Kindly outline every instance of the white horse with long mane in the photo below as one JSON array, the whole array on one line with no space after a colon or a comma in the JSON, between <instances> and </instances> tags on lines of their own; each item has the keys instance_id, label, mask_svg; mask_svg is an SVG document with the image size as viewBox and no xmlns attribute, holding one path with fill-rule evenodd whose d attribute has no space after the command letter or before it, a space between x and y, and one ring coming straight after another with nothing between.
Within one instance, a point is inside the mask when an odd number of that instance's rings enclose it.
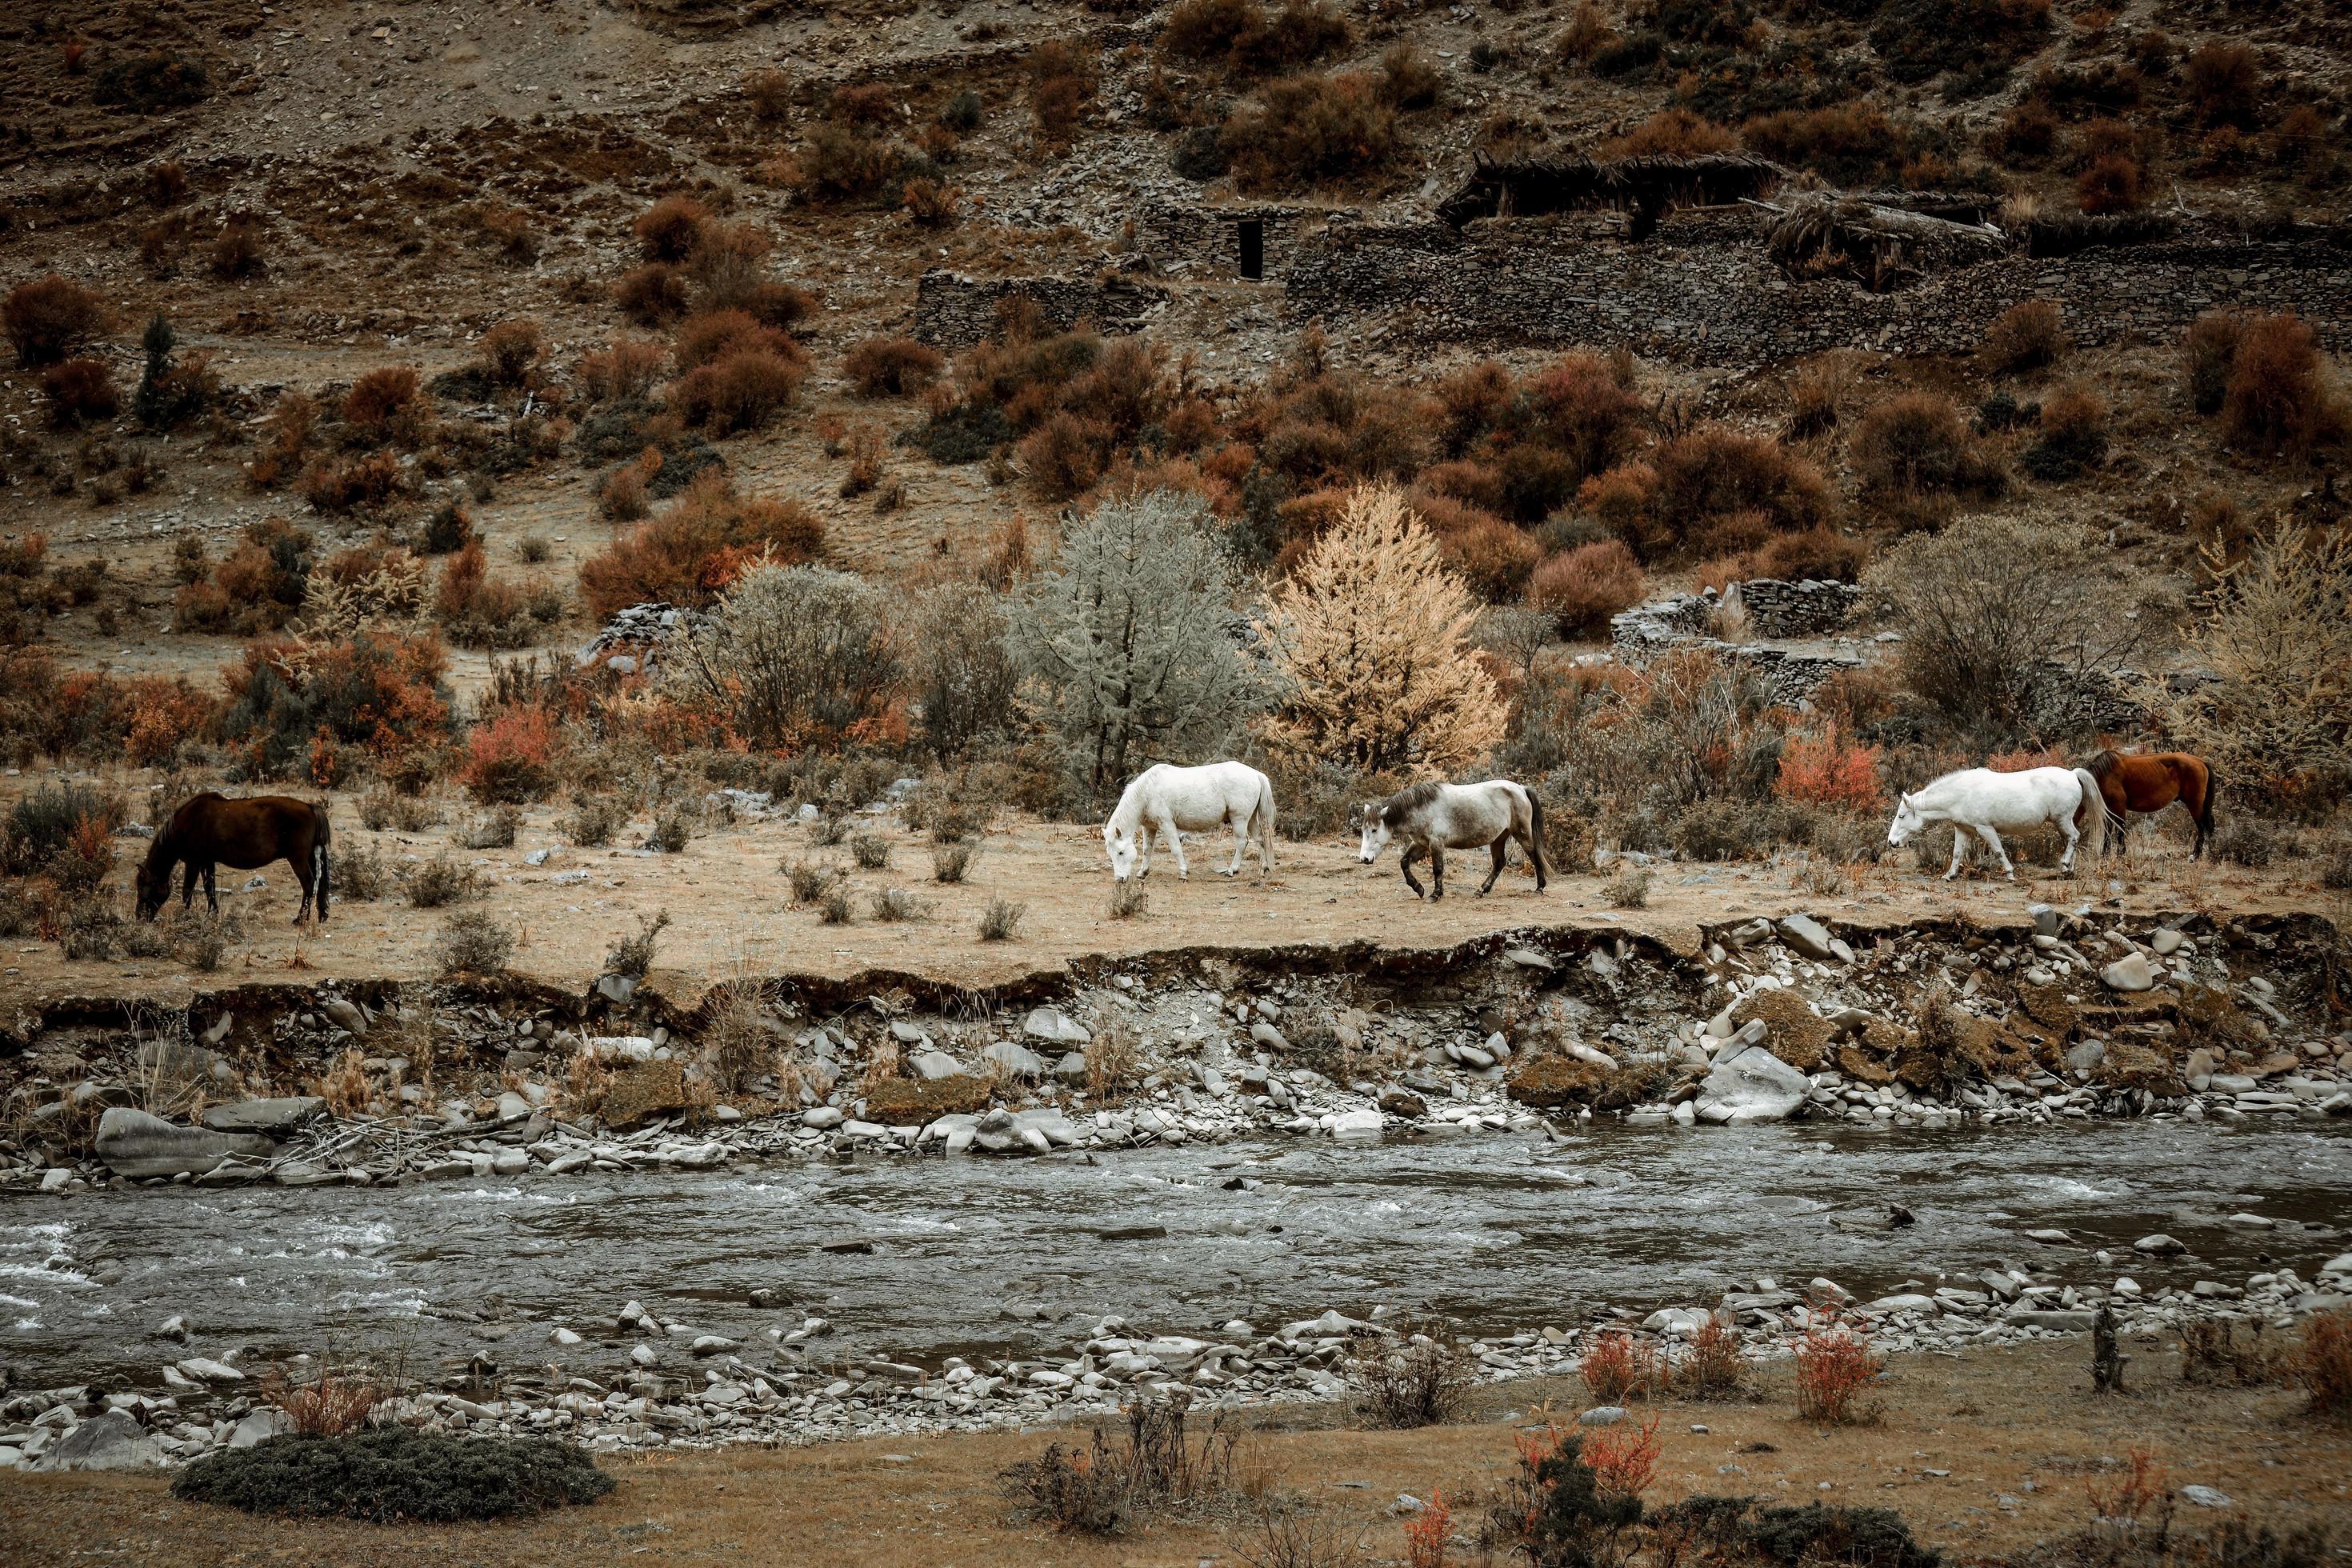
<instances>
[{"instance_id":1,"label":"white horse with long mane","mask_svg":"<svg viewBox=\"0 0 2352 1568\"><path fill-rule=\"evenodd\" d=\"M1933 822L1948 821L1956 825L1952 859L1944 879L1957 876L1967 856L1970 832L1977 834L2000 863L2005 878L2014 880L2013 867L1996 829L2021 829L2048 823L2059 827L2067 843L2059 868L2062 874L2072 872L2079 847L2086 858L2095 857L2105 837L2109 816L2097 782L2087 770L2044 766L2008 773L1976 767L1943 775L1915 794L1902 794L1888 835L1889 845L1900 847Z\"/></svg>"},{"instance_id":2,"label":"white horse with long mane","mask_svg":"<svg viewBox=\"0 0 2352 1568\"><path fill-rule=\"evenodd\" d=\"M1152 840L1155 835L1173 851L1181 879L1189 879L1181 834L1204 832L1220 826L1230 826L1234 835L1234 857L1225 875L1237 876L1246 851L1255 840L1263 875L1272 873L1276 811L1273 787L1266 774L1238 761L1227 761L1189 768L1156 763L1129 783L1102 831L1116 881L1122 882L1149 873Z\"/></svg>"}]
</instances>

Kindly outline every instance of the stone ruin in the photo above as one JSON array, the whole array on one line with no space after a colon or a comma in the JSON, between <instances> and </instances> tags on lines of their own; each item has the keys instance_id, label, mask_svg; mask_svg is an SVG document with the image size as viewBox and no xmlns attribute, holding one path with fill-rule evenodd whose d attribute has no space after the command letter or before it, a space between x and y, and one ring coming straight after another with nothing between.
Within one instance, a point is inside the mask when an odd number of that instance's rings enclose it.
<instances>
[{"instance_id":1,"label":"stone ruin","mask_svg":"<svg viewBox=\"0 0 2352 1568\"><path fill-rule=\"evenodd\" d=\"M1700 648L1753 670L1764 683L1773 703L1792 707L1806 700L1833 673L1864 665L1859 655L1820 647L1793 648L1774 644L1832 638L1840 633L1861 599L1862 590L1852 584L1824 580L1789 581L1755 579L1731 584L1723 594L1710 587L1698 594L1673 595L1643 604L1612 617L1612 638L1619 659L1638 668L1674 649ZM1743 617L1749 635L1769 641L1735 643L1718 635L1718 628Z\"/></svg>"},{"instance_id":2,"label":"stone ruin","mask_svg":"<svg viewBox=\"0 0 2352 1568\"><path fill-rule=\"evenodd\" d=\"M1309 216L1308 209L1269 204L1195 205L1161 201L1146 204L1135 216L1136 242L1156 268L1169 273L1256 280L1282 280L1289 275Z\"/></svg>"},{"instance_id":3,"label":"stone ruin","mask_svg":"<svg viewBox=\"0 0 2352 1568\"><path fill-rule=\"evenodd\" d=\"M1019 297L1034 302L1050 331L1067 331L1084 322L1107 334L1120 335L1141 331L1168 302L1165 289L1116 272L1087 278L1045 276L981 279L936 268L920 278L917 297L915 337L941 350L961 351L996 334L1004 301Z\"/></svg>"}]
</instances>

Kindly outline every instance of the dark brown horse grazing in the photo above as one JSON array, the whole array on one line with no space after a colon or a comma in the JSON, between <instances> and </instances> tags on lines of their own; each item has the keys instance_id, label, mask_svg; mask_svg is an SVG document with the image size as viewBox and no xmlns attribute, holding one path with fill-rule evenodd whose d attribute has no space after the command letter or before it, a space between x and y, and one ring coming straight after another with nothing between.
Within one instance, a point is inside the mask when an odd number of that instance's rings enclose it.
<instances>
[{"instance_id":1,"label":"dark brown horse grazing","mask_svg":"<svg viewBox=\"0 0 2352 1568\"><path fill-rule=\"evenodd\" d=\"M189 905L200 874L211 910L219 910L214 877L216 863L248 871L283 858L289 862L304 896L294 923L299 924L315 907L321 922L329 916L330 822L326 804L268 796L233 800L208 791L185 801L156 833L144 864L136 873L137 913L142 920L153 920L169 895L173 868L184 862L183 907Z\"/></svg>"},{"instance_id":2,"label":"dark brown horse grazing","mask_svg":"<svg viewBox=\"0 0 2352 1568\"><path fill-rule=\"evenodd\" d=\"M2102 749L2080 764L2096 779L2110 816L2110 834L2119 837L2125 828L2126 812L2157 813L2179 800L2187 809L2196 827L2191 858L2200 857L2213 827L2213 809L2220 787L2206 762L2185 752L2132 755Z\"/></svg>"}]
</instances>

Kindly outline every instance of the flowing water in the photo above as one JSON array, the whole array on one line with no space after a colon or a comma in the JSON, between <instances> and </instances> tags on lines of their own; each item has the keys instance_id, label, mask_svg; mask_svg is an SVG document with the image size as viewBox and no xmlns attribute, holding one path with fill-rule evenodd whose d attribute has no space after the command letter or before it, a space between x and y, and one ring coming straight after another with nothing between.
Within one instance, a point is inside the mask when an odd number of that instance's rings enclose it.
<instances>
[{"instance_id":1,"label":"flowing water","mask_svg":"<svg viewBox=\"0 0 2352 1568\"><path fill-rule=\"evenodd\" d=\"M949 1353L1033 1353L1071 1347L1105 1311L1156 1331L1206 1331L1237 1315L1265 1328L1333 1308L1359 1316L1380 1304L1457 1317L1480 1331L1579 1321L1601 1306L1708 1303L1730 1284L1768 1273L1789 1284L1825 1274L1862 1295L2010 1259L2088 1284L2127 1270L2145 1284L2234 1278L2277 1264L2311 1277L2352 1225L2352 1124L2294 1120L2235 1128L2141 1121L1915 1132L1792 1125L1675 1131L1610 1130L1564 1142L1503 1135L1373 1144L1265 1142L1042 1160L903 1160L359 1189L131 1189L74 1197L0 1199L0 1350L23 1386L120 1373L143 1387L176 1349L147 1336L173 1312L188 1314L202 1354L244 1347L249 1364L307 1351L404 1350L413 1368L457 1363L478 1352L519 1366L544 1363L549 1324L608 1337L623 1301L756 1345L799 1310L833 1320L839 1347L925 1362ZM2120 1247L2159 1229L2189 1245L2191 1258L2095 1263L2087 1247ZM2021 1234L2046 1226L2072 1229L2084 1248L2042 1247ZM1916 1221L1891 1231L1872 1224L1893 1202ZM2225 1224L2241 1210L2282 1222L2270 1231ZM753 1287L774 1289L789 1308L750 1308ZM820 1249L870 1237L872 1252Z\"/></svg>"}]
</instances>

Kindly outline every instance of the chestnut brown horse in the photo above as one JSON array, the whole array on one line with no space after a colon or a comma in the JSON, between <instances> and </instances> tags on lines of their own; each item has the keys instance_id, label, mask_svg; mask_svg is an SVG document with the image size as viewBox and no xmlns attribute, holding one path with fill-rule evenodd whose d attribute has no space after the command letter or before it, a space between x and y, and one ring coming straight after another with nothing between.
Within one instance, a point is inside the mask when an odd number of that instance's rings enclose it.
<instances>
[{"instance_id":1,"label":"chestnut brown horse","mask_svg":"<svg viewBox=\"0 0 2352 1568\"><path fill-rule=\"evenodd\" d=\"M2179 800L2188 811L2196 829L2191 858L2201 856L2213 827L2213 809L2220 785L2208 764L2196 755L2183 752L2126 754L2109 750L2096 752L2081 764L2096 780L2110 817L2110 833L2120 837L2126 826L2126 812L2157 813Z\"/></svg>"},{"instance_id":2,"label":"chestnut brown horse","mask_svg":"<svg viewBox=\"0 0 2352 1568\"><path fill-rule=\"evenodd\" d=\"M185 801L156 833L144 864L136 874L137 912L141 920L153 920L169 895L173 868L184 862L183 907L190 904L200 875L211 910L219 911L214 872L217 864L247 871L283 858L290 863L303 896L294 922L299 924L315 908L321 922L329 916L330 822L326 805L273 796L230 799L207 791Z\"/></svg>"}]
</instances>

